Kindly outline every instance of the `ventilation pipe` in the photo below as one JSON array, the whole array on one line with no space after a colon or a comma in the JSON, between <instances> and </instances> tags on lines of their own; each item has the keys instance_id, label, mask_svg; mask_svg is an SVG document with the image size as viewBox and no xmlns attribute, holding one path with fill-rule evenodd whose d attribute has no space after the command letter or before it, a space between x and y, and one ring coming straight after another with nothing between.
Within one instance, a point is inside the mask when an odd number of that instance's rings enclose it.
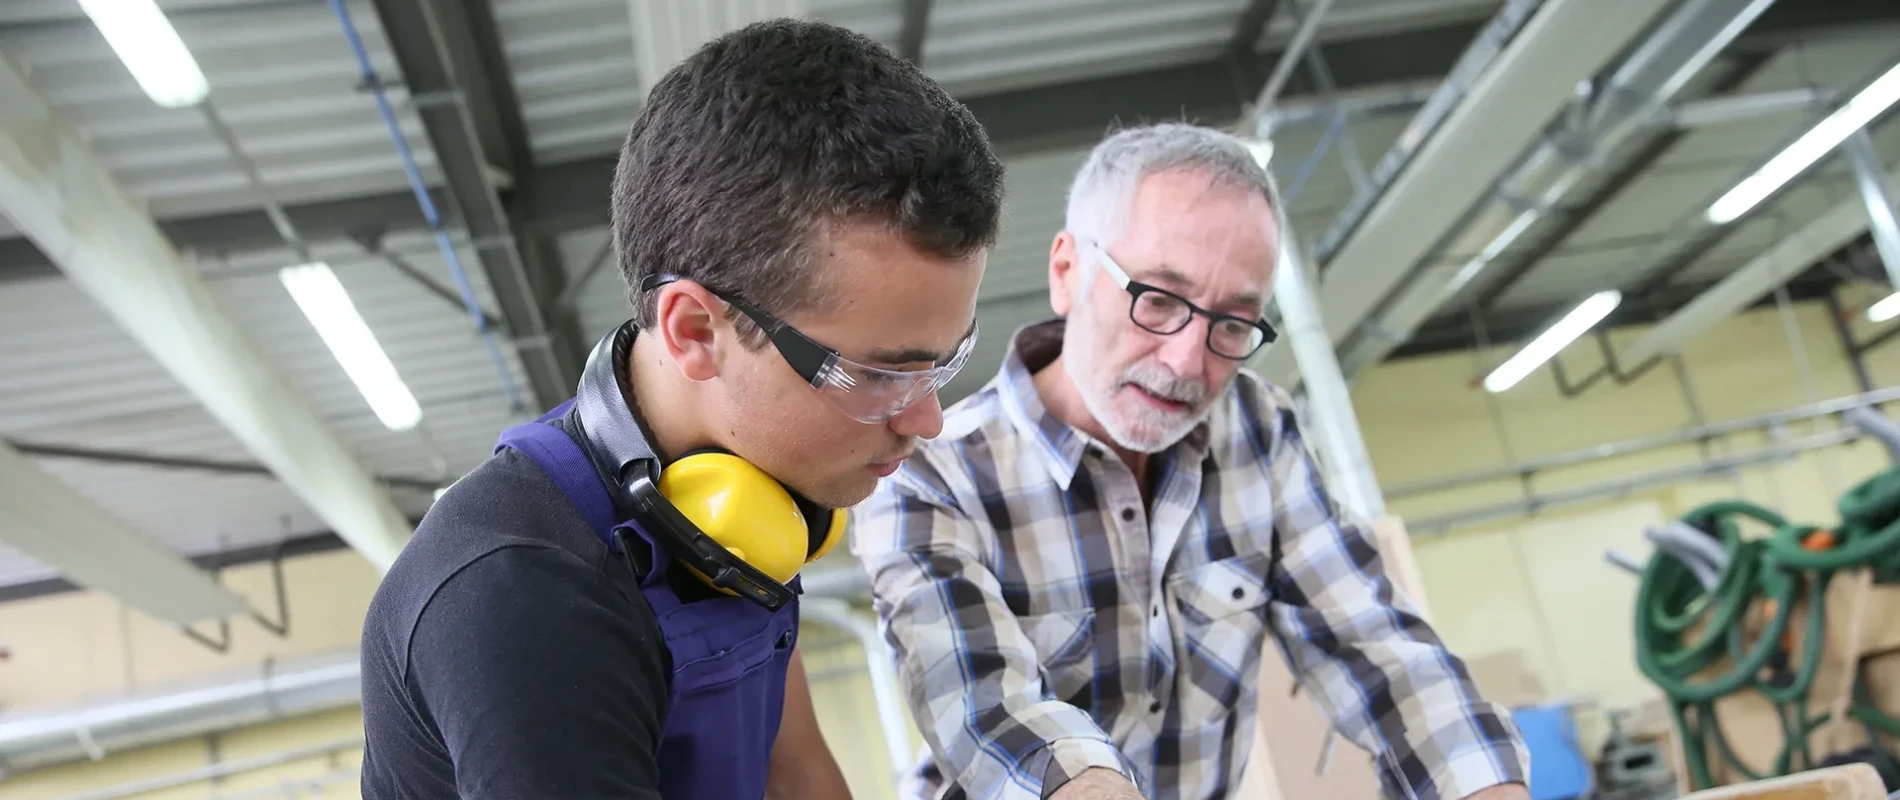
<instances>
[{"instance_id":1,"label":"ventilation pipe","mask_svg":"<svg viewBox=\"0 0 1900 800\"><path fill-rule=\"evenodd\" d=\"M21 771L73 761L103 759L108 753L351 706L361 702L358 653L351 651L260 664L239 674L226 674L216 681L163 688L79 706L0 714L0 778Z\"/></svg>"},{"instance_id":2,"label":"ventilation pipe","mask_svg":"<svg viewBox=\"0 0 1900 800\"><path fill-rule=\"evenodd\" d=\"M1342 344L1413 273L1415 265L1493 188L1494 182L1543 136L1550 121L1569 104L1579 83L1602 72L1638 40L1673 3L1663 0L1547 0L1525 19L1510 15L1530 13L1517 3L1509 4L1477 47L1482 50L1498 45L1500 30L1512 33L1492 59L1473 59L1485 67L1456 73L1439 97L1421 113L1421 119L1442 118L1425 137L1416 124L1381 165L1372 187L1384 187L1374 199L1357 202L1321 241L1320 253L1327 253L1319 295L1322 314L1331 342ZM1259 372L1270 381L1288 387L1298 378L1290 353L1273 347L1260 360Z\"/></svg>"},{"instance_id":3,"label":"ventilation pipe","mask_svg":"<svg viewBox=\"0 0 1900 800\"><path fill-rule=\"evenodd\" d=\"M113 752L353 706L361 702L359 652L352 650L263 662L255 667L202 680L86 703L37 710L15 709L0 714L0 780L13 773L62 763L100 759ZM812 616L826 621L837 617L831 612L868 596L868 579L860 568L811 569L803 580L805 605L820 607ZM906 732L900 696L880 694L880 713L891 718L885 707L894 701L899 726L887 730L893 741ZM871 646L862 627L870 621L854 617L837 625ZM888 671L890 662L869 648L875 686L884 686L876 672L880 662ZM879 692L895 693L894 678Z\"/></svg>"},{"instance_id":4,"label":"ventilation pipe","mask_svg":"<svg viewBox=\"0 0 1900 800\"><path fill-rule=\"evenodd\" d=\"M1369 335L1357 337L1342 359L1351 374L1379 362L1449 300L1469 285L1495 259L1506 252L1597 170L1603 159L1643 132L1655 130L1654 123L1681 88L1771 5L1774 0L1689 0L1674 11L1609 77L1602 88L1589 90L1534 149L1502 178L1470 223L1441 250L1447 254L1476 254L1463 261L1420 270L1409 276L1403 288L1365 323Z\"/></svg>"}]
</instances>

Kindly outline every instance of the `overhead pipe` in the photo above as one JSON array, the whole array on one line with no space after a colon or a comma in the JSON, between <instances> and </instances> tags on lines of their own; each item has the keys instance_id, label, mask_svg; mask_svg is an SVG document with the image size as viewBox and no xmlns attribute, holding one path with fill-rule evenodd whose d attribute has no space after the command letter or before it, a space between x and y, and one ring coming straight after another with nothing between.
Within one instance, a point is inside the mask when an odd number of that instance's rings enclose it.
<instances>
[{"instance_id":1,"label":"overhead pipe","mask_svg":"<svg viewBox=\"0 0 1900 800\"><path fill-rule=\"evenodd\" d=\"M66 762L100 759L113 752L348 707L360 703L360 654L354 650L263 662L250 668L180 685L153 688L121 697L44 709L11 709L0 713L0 777ZM815 618L836 619L835 610L868 596L868 578L861 569L835 568L809 570L803 581L805 607L818 606ZM877 649L866 649L872 660L874 687L883 692L896 692L888 658L879 658ZM864 642L866 619L853 618L836 626ZM897 714L893 737L906 732L900 697L894 694ZM887 671L881 678L875 670L881 662Z\"/></svg>"},{"instance_id":2,"label":"overhead pipe","mask_svg":"<svg viewBox=\"0 0 1900 800\"><path fill-rule=\"evenodd\" d=\"M1407 524L1415 537L1448 533L1457 527L1510 517L1533 514L1550 508L1622 496L1680 482L1727 474L1741 468L1785 461L1810 451L1852 443L1866 434L1856 430L1842 430L1802 437L1785 444L1759 448L1752 451L1709 458L1697 464L1651 471L1628 478L1605 481L1553 492L1527 494L1519 499L1408 520Z\"/></svg>"},{"instance_id":3,"label":"overhead pipe","mask_svg":"<svg viewBox=\"0 0 1900 800\"><path fill-rule=\"evenodd\" d=\"M358 31L345 5L345 0L329 0L329 5L338 18L355 60L363 83L368 87L402 164L407 181L420 207L426 228L431 232L461 296L466 312L473 322L486 351L498 375L500 383L511 409L518 413L525 408L519 388L497 342L497 335L475 294L458 252L450 237L404 133L396 117L385 88L371 61Z\"/></svg>"},{"instance_id":4,"label":"overhead pipe","mask_svg":"<svg viewBox=\"0 0 1900 800\"><path fill-rule=\"evenodd\" d=\"M238 775L271 769L308 760L332 757L363 749L365 743L359 737L309 747L297 748L239 760L214 763L192 769L130 781L94 790L62 796L55 800L126 800L170 789L218 780ZM341 775L358 776L357 770L339 770L323 776L333 782ZM262 791L283 793L282 787L270 787ZM308 786L311 782L307 779L296 784Z\"/></svg>"},{"instance_id":5,"label":"overhead pipe","mask_svg":"<svg viewBox=\"0 0 1900 800\"><path fill-rule=\"evenodd\" d=\"M1771 430L1799 422L1900 401L1900 386L1816 402L1737 419L1688 427L1665 433L1626 439L1552 454L1544 457L1396 486L1387 490L1387 496L1396 497L1441 492L1475 484L1511 479L1523 480L1542 472L1674 446L1692 444L1752 430Z\"/></svg>"},{"instance_id":6,"label":"overhead pipe","mask_svg":"<svg viewBox=\"0 0 1900 800\"><path fill-rule=\"evenodd\" d=\"M360 702L360 665L356 651L265 662L244 672L207 681L150 690L100 702L41 710L13 710L0 715L0 777L60 763L104 758L108 753L351 706Z\"/></svg>"},{"instance_id":7,"label":"overhead pipe","mask_svg":"<svg viewBox=\"0 0 1900 800\"><path fill-rule=\"evenodd\" d=\"M1442 248L1445 253L1476 253L1461 265L1413 271L1399 291L1364 323L1375 334L1358 337L1344 358L1351 374L1375 364L1409 338L1416 328L1468 285L1552 211L1563 207L1565 198L1599 170L1605 155L1614 152L1639 134L1651 132L1680 89L1753 22L1775 0L1689 0L1675 9L1611 74L1601 90L1590 88L1562 115L1549 134L1499 180L1470 223Z\"/></svg>"}]
</instances>

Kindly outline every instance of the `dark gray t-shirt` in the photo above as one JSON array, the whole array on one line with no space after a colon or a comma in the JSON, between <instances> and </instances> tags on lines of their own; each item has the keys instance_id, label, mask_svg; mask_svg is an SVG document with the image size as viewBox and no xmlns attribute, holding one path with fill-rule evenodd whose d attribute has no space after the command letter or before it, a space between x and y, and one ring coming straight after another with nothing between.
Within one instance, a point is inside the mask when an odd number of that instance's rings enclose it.
<instances>
[{"instance_id":1,"label":"dark gray t-shirt","mask_svg":"<svg viewBox=\"0 0 1900 800\"><path fill-rule=\"evenodd\" d=\"M535 463L506 449L457 482L432 508L380 586L369 608L362 640L362 693L366 742L360 787L365 800L444 800L460 798L543 800L658 799L656 754L666 713L670 659L656 617L639 591L633 567L607 547Z\"/></svg>"}]
</instances>

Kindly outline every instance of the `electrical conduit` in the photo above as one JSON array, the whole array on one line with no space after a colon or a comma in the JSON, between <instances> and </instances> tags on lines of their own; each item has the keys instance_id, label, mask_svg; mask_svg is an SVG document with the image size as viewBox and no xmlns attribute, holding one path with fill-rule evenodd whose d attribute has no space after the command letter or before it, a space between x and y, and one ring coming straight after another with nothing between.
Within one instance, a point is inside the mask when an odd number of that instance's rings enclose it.
<instances>
[{"instance_id":1,"label":"electrical conduit","mask_svg":"<svg viewBox=\"0 0 1900 800\"><path fill-rule=\"evenodd\" d=\"M451 240L388 98L386 91L370 60L358 31L343 0L329 0L329 5L336 15L355 58L364 84L370 88L379 112L401 161L408 182L420 206L426 225L431 232L455 282L467 311L497 372L511 410L518 412L524 407L513 373L503 356L494 330L490 327L454 245Z\"/></svg>"}]
</instances>

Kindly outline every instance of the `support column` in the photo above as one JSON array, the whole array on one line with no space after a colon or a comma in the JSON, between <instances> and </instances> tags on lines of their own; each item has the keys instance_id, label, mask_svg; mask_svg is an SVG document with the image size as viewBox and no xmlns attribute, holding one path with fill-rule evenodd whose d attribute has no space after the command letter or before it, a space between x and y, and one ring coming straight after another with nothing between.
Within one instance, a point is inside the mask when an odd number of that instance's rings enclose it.
<instances>
[{"instance_id":1,"label":"support column","mask_svg":"<svg viewBox=\"0 0 1900 800\"><path fill-rule=\"evenodd\" d=\"M1344 507L1369 522L1385 517L1385 506L1351 403L1350 392L1325 327L1302 251L1282 212L1280 261L1274 273L1274 302L1280 310L1284 334L1296 360L1308 402L1307 421L1311 423L1320 454L1328 473L1328 488Z\"/></svg>"}]
</instances>

